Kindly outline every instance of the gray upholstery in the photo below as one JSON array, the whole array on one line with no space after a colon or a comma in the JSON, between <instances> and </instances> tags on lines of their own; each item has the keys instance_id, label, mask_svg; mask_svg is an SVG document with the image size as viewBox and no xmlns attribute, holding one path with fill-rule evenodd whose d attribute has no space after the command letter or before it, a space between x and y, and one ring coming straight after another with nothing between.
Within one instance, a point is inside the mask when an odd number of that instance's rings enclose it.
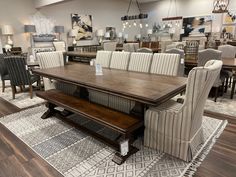
<instances>
[{"instance_id":1,"label":"gray upholstery","mask_svg":"<svg viewBox=\"0 0 236 177\"><path fill-rule=\"evenodd\" d=\"M178 75L178 73L180 62L180 56L177 54L172 54L160 53L156 53L153 55L153 59L151 64L150 73L155 74L160 74L176 76Z\"/></svg>"},{"instance_id":2,"label":"gray upholstery","mask_svg":"<svg viewBox=\"0 0 236 177\"><path fill-rule=\"evenodd\" d=\"M24 87L25 85L29 85L31 88L32 90L32 85L35 81L36 82L40 83L40 77L36 75L31 75L30 72L27 67L25 60L27 60L23 57L17 56L11 56L9 57L5 57L4 61L6 65L7 69L9 73L10 82L13 90L13 100L15 97L15 95L14 95L16 91L15 88L17 86ZM31 93L31 97L32 99L32 95Z\"/></svg>"},{"instance_id":3,"label":"gray upholstery","mask_svg":"<svg viewBox=\"0 0 236 177\"><path fill-rule=\"evenodd\" d=\"M231 45L222 45L218 47L218 50L222 51L222 58L232 58L230 59L235 58L236 54L236 47Z\"/></svg>"},{"instance_id":4,"label":"gray upholstery","mask_svg":"<svg viewBox=\"0 0 236 177\"><path fill-rule=\"evenodd\" d=\"M2 92L4 92L5 88L5 82L6 80L10 80L7 68L4 61L4 57L6 57L6 54L0 54L0 75L2 83Z\"/></svg>"},{"instance_id":5,"label":"gray upholstery","mask_svg":"<svg viewBox=\"0 0 236 177\"><path fill-rule=\"evenodd\" d=\"M217 76L220 72L222 65L222 61L212 60L208 61L204 67L197 67L192 69L188 75L188 79L186 91L186 96L183 104L178 103L172 100L170 100L162 104L157 107L152 107L147 110L145 114L145 124L144 141L144 145L151 148L157 149L181 159L188 162L192 160L197 151L197 147L203 142L202 119L204 108L205 103L210 90Z\"/></svg>"},{"instance_id":6,"label":"gray upholstery","mask_svg":"<svg viewBox=\"0 0 236 177\"><path fill-rule=\"evenodd\" d=\"M179 54L180 56L180 61L178 73L178 76L184 76L184 66L185 68L184 59L184 50L176 48L171 49L167 50L166 49L166 53ZM182 44L177 44L180 45L184 45Z\"/></svg>"},{"instance_id":7,"label":"gray upholstery","mask_svg":"<svg viewBox=\"0 0 236 177\"><path fill-rule=\"evenodd\" d=\"M123 45L123 50L127 52L135 52L135 49L133 43L126 43L124 44Z\"/></svg>"},{"instance_id":8,"label":"gray upholstery","mask_svg":"<svg viewBox=\"0 0 236 177\"><path fill-rule=\"evenodd\" d=\"M116 49L117 42L105 42L103 45L105 51L115 51Z\"/></svg>"}]
</instances>

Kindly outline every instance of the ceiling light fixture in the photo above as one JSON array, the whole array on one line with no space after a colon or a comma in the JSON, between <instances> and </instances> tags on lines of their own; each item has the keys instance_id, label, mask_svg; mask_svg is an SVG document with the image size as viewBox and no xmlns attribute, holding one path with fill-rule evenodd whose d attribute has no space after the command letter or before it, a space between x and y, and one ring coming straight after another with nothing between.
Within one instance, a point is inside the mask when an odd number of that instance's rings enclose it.
<instances>
[{"instance_id":1,"label":"ceiling light fixture","mask_svg":"<svg viewBox=\"0 0 236 177\"><path fill-rule=\"evenodd\" d=\"M133 0L130 0L127 12L127 15L126 15L122 17L121 18L122 21L132 20L143 19L148 18L148 14L145 14L141 13L140 7L138 1L139 0L135 0L137 6L139 10L140 14L136 15L129 15L129 11L130 11L131 4Z\"/></svg>"},{"instance_id":2,"label":"ceiling light fixture","mask_svg":"<svg viewBox=\"0 0 236 177\"><path fill-rule=\"evenodd\" d=\"M213 5L213 9L212 13L227 13L228 12L228 8L227 10L229 4L229 0L214 0Z\"/></svg>"}]
</instances>

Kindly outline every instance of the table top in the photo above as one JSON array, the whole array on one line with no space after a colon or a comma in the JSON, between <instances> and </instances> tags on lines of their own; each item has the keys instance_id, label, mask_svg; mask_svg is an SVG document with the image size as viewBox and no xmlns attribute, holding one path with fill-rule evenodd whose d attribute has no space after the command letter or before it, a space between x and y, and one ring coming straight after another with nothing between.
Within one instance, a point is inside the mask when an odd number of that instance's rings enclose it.
<instances>
[{"instance_id":1,"label":"table top","mask_svg":"<svg viewBox=\"0 0 236 177\"><path fill-rule=\"evenodd\" d=\"M64 53L68 56L86 57L91 58L96 58L96 56L97 52L88 52L74 51L68 51Z\"/></svg>"},{"instance_id":2,"label":"table top","mask_svg":"<svg viewBox=\"0 0 236 177\"><path fill-rule=\"evenodd\" d=\"M39 69L32 71L36 74L53 79L58 80L91 89L96 90L118 96L150 105L158 105L185 90L187 79L182 77L177 77L151 74L132 72L122 70L108 69L103 68L103 75L99 76L95 75L95 68L96 67L82 64L75 64L71 65L68 65L64 67L59 67L47 69Z\"/></svg>"},{"instance_id":3,"label":"table top","mask_svg":"<svg viewBox=\"0 0 236 177\"><path fill-rule=\"evenodd\" d=\"M236 69L236 58L222 58L223 66L223 68ZM197 61L195 60L185 60L185 64L189 65L193 65L196 66L197 65Z\"/></svg>"}]
</instances>

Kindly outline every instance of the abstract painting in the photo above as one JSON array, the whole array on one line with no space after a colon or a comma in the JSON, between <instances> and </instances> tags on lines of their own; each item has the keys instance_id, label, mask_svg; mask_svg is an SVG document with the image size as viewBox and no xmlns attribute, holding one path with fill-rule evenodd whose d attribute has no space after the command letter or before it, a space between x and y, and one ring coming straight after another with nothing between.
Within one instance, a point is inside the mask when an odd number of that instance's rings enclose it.
<instances>
[{"instance_id":1,"label":"abstract painting","mask_svg":"<svg viewBox=\"0 0 236 177\"><path fill-rule=\"evenodd\" d=\"M85 15L71 14L72 24L72 29L78 30L77 31L76 41L77 40L88 40L92 39L92 34L93 30L92 25L92 16L90 15Z\"/></svg>"},{"instance_id":2,"label":"abstract painting","mask_svg":"<svg viewBox=\"0 0 236 177\"><path fill-rule=\"evenodd\" d=\"M226 13L224 13L223 18L223 24L227 24L231 25L236 23L236 10L230 10Z\"/></svg>"},{"instance_id":3,"label":"abstract painting","mask_svg":"<svg viewBox=\"0 0 236 177\"><path fill-rule=\"evenodd\" d=\"M190 35L195 35L207 33L210 33L212 28L212 16L209 15L207 16L191 17L183 18L183 24L184 32L183 36L186 37L188 37Z\"/></svg>"}]
</instances>

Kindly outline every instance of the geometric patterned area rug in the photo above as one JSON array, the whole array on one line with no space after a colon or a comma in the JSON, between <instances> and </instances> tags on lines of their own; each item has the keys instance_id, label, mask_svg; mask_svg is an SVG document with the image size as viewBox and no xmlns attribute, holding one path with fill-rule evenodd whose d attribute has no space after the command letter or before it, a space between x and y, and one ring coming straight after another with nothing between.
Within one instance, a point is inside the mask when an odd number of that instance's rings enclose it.
<instances>
[{"instance_id":1,"label":"geometric patterned area rug","mask_svg":"<svg viewBox=\"0 0 236 177\"><path fill-rule=\"evenodd\" d=\"M40 98L35 95L35 91L33 91L33 98L31 99L28 91L26 92L20 92L15 95L15 99L12 98L12 92L11 87L7 87L4 92L2 92L2 88L0 86L1 91L0 92L0 97L21 109L24 108L30 107L34 105L40 104L46 101Z\"/></svg>"},{"instance_id":2,"label":"geometric patterned area rug","mask_svg":"<svg viewBox=\"0 0 236 177\"><path fill-rule=\"evenodd\" d=\"M221 134L227 123L228 122L207 117L203 117L204 144L200 146L198 151L192 162L188 163L159 151L154 150L143 146L143 138L141 137L136 140L133 145L140 149L139 151L128 158L122 165L118 165L111 161L115 152L114 150L101 142L58 119L54 117L49 118L44 120L39 117L46 111L46 106L39 106L33 108L24 110L18 113L12 114L2 118L0 118L0 122L5 126L33 150L38 154L62 174L66 177L93 177L110 176L119 177L128 176L132 177L139 176L167 177L188 176L193 175L197 168L201 163L213 145L217 137ZM77 115L73 115L67 118L73 121L101 134L102 135L112 139L116 138L118 135L113 131Z\"/></svg>"}]
</instances>

